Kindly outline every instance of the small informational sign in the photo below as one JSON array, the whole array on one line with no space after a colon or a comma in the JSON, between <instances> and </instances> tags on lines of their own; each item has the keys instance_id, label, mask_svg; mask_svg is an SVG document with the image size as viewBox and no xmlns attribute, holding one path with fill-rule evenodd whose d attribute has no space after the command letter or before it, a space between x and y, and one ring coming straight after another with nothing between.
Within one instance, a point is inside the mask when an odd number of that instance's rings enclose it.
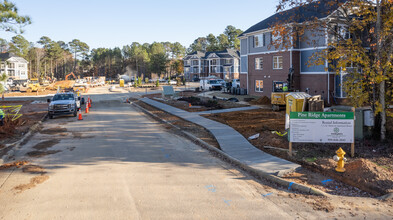
<instances>
[{"instance_id":1,"label":"small informational sign","mask_svg":"<svg viewBox=\"0 0 393 220\"><path fill-rule=\"evenodd\" d=\"M354 143L354 112L290 112L290 142L313 143Z\"/></svg>"}]
</instances>

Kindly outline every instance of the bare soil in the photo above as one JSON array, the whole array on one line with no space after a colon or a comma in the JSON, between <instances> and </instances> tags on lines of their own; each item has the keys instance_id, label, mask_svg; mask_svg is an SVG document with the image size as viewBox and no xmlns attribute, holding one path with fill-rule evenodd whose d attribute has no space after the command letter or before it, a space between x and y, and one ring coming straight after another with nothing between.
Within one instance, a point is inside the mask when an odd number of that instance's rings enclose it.
<instances>
[{"instance_id":1,"label":"bare soil","mask_svg":"<svg viewBox=\"0 0 393 220\"><path fill-rule=\"evenodd\" d=\"M12 143L20 139L24 134L28 132L29 128L39 121L41 121L43 117L47 114L47 110L48 104L46 103L32 103L32 101L0 101L0 107L5 106L22 105L22 107L18 114L22 114L22 116L14 121L11 117L6 117L4 126L0 126L0 156L7 152L2 151L5 144Z\"/></svg>"},{"instance_id":2,"label":"bare soil","mask_svg":"<svg viewBox=\"0 0 393 220\"><path fill-rule=\"evenodd\" d=\"M40 166L36 165L27 165L22 168L22 172L26 173L35 174L44 174L46 173L44 169Z\"/></svg>"},{"instance_id":3,"label":"bare soil","mask_svg":"<svg viewBox=\"0 0 393 220\"><path fill-rule=\"evenodd\" d=\"M14 186L14 190L17 190L19 194L20 193L24 191L32 188L39 184L43 183L44 182L49 179L49 176L45 175L41 175L39 176L33 177L31 178L29 183L25 184L21 184L15 187Z\"/></svg>"},{"instance_id":4,"label":"bare soil","mask_svg":"<svg viewBox=\"0 0 393 220\"><path fill-rule=\"evenodd\" d=\"M273 155L301 164L304 168L308 169L310 173L294 173L286 177L297 182L305 183L324 190L332 194L347 195L368 195L353 187L364 190L376 196L379 196L393 191L393 145L391 139L386 143L380 143L372 140L356 143L355 150L356 154L354 159L347 156L348 162L345 166L347 170L344 174L335 171L336 162L332 160L336 150L341 146L346 152L350 152L350 145L346 144L293 144L293 150L297 153L291 158L287 152L289 142L285 133L285 112L275 112L265 109L259 109L250 111L234 112L208 115L207 118L226 124L234 128L246 138L256 134L260 134L259 138L250 141L253 145L261 150ZM335 181L327 181L335 186L331 189L312 174L318 171L326 179L332 179ZM343 189L343 185L338 182L343 182L352 186L352 189ZM391 129L387 134L393 134ZM265 148L265 146L271 146L274 148Z\"/></svg>"},{"instance_id":5,"label":"bare soil","mask_svg":"<svg viewBox=\"0 0 393 220\"><path fill-rule=\"evenodd\" d=\"M197 112L213 110L224 109L243 107L245 107L248 105L239 104L235 102L227 101L217 99L213 99L206 97L202 97L198 96L197 97L198 93L189 91L179 93L180 98L176 99L162 99L160 94L152 94L146 95L143 97L154 98L161 98L154 101L158 101L189 112Z\"/></svg>"},{"instance_id":6,"label":"bare soil","mask_svg":"<svg viewBox=\"0 0 393 220\"><path fill-rule=\"evenodd\" d=\"M183 130L192 134L209 144L215 147L220 148L218 143L212 134L204 128L200 126L184 120L180 118L153 107L143 102L139 101L134 101L134 104L136 104L142 107L152 113L156 115L160 118L167 121ZM173 127L167 126L166 127L166 128L170 129Z\"/></svg>"},{"instance_id":7,"label":"bare soil","mask_svg":"<svg viewBox=\"0 0 393 220\"><path fill-rule=\"evenodd\" d=\"M28 96L36 96L49 95L53 95L57 92L53 90L44 90L46 91L30 92L13 92L7 93L3 96L7 97L11 97Z\"/></svg>"},{"instance_id":8,"label":"bare soil","mask_svg":"<svg viewBox=\"0 0 393 220\"><path fill-rule=\"evenodd\" d=\"M15 168L13 167L19 168L29 163L28 161L15 161L13 162L4 164L0 166L0 170L10 169L11 168Z\"/></svg>"}]
</instances>

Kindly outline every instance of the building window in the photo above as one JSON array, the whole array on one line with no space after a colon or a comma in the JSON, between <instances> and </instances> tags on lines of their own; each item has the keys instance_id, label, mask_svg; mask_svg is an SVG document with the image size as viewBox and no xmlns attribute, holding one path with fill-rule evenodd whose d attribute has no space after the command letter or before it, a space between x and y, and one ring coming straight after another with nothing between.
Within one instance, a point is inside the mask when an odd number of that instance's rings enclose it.
<instances>
[{"instance_id":1,"label":"building window","mask_svg":"<svg viewBox=\"0 0 393 220\"><path fill-rule=\"evenodd\" d=\"M231 67L224 67L224 73L230 73L231 71Z\"/></svg>"},{"instance_id":2,"label":"building window","mask_svg":"<svg viewBox=\"0 0 393 220\"><path fill-rule=\"evenodd\" d=\"M263 58L255 58L255 69L258 70L262 70L263 68Z\"/></svg>"},{"instance_id":3,"label":"building window","mask_svg":"<svg viewBox=\"0 0 393 220\"><path fill-rule=\"evenodd\" d=\"M273 56L273 69L283 69L283 57L281 56Z\"/></svg>"},{"instance_id":4,"label":"building window","mask_svg":"<svg viewBox=\"0 0 393 220\"><path fill-rule=\"evenodd\" d=\"M225 64L232 64L232 59L225 59Z\"/></svg>"},{"instance_id":5,"label":"building window","mask_svg":"<svg viewBox=\"0 0 393 220\"><path fill-rule=\"evenodd\" d=\"M258 34L260 35L255 35L254 38L254 46L255 48L260 47L266 46L265 45L265 38L264 36L266 35L262 34Z\"/></svg>"},{"instance_id":6,"label":"building window","mask_svg":"<svg viewBox=\"0 0 393 220\"><path fill-rule=\"evenodd\" d=\"M255 80L255 91L258 92L263 92L263 80Z\"/></svg>"},{"instance_id":7,"label":"building window","mask_svg":"<svg viewBox=\"0 0 393 220\"><path fill-rule=\"evenodd\" d=\"M217 59L212 59L211 64L212 65L217 65Z\"/></svg>"},{"instance_id":8,"label":"building window","mask_svg":"<svg viewBox=\"0 0 393 220\"><path fill-rule=\"evenodd\" d=\"M24 68L25 66L25 64L19 64L18 67L20 68Z\"/></svg>"},{"instance_id":9,"label":"building window","mask_svg":"<svg viewBox=\"0 0 393 220\"><path fill-rule=\"evenodd\" d=\"M190 64L190 60L186 60L184 63L184 65L189 66Z\"/></svg>"},{"instance_id":10,"label":"building window","mask_svg":"<svg viewBox=\"0 0 393 220\"><path fill-rule=\"evenodd\" d=\"M193 60L192 63L194 65L199 65L199 64L198 60Z\"/></svg>"},{"instance_id":11,"label":"building window","mask_svg":"<svg viewBox=\"0 0 393 220\"><path fill-rule=\"evenodd\" d=\"M11 76L15 76L15 71L13 70L8 70L8 74L11 78Z\"/></svg>"},{"instance_id":12,"label":"building window","mask_svg":"<svg viewBox=\"0 0 393 220\"><path fill-rule=\"evenodd\" d=\"M8 66L8 68L10 68L14 69L15 68L15 64L13 63L9 63Z\"/></svg>"}]
</instances>

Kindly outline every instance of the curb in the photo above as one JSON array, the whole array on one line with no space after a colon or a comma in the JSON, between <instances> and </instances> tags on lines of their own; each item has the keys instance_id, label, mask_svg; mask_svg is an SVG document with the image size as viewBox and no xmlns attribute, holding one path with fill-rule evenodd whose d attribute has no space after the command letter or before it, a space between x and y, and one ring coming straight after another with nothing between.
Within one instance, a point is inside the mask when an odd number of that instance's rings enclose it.
<instances>
[{"instance_id":1,"label":"curb","mask_svg":"<svg viewBox=\"0 0 393 220\"><path fill-rule=\"evenodd\" d=\"M47 116L47 112L39 121L30 127L28 132L19 140L13 143L7 144L6 143L5 147L13 147L13 149L9 150L6 155L3 156L0 160L0 165L2 165L8 161L11 157L15 155L16 151L18 151L21 143L22 143L33 135L39 128L39 127L46 118Z\"/></svg>"},{"instance_id":2,"label":"curb","mask_svg":"<svg viewBox=\"0 0 393 220\"><path fill-rule=\"evenodd\" d=\"M238 166L245 171L254 175L262 179L266 179L277 184L286 188L289 190L293 189L303 193L311 194L319 196L329 197L330 195L322 191L312 187L307 186L297 183L288 181L279 177L275 176L253 168L232 157L226 153L212 146L204 141L172 124L165 120L160 118L156 115L152 113L140 106L132 102L131 103L132 105L152 117L156 120L169 125L179 131L189 139L197 143L204 148L219 155L224 159Z\"/></svg>"}]
</instances>

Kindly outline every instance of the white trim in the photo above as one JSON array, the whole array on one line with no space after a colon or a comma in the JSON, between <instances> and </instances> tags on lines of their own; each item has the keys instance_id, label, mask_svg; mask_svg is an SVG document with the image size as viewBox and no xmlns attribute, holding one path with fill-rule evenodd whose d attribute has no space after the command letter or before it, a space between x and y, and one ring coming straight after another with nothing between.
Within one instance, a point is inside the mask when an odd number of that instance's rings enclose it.
<instances>
[{"instance_id":1,"label":"white trim","mask_svg":"<svg viewBox=\"0 0 393 220\"><path fill-rule=\"evenodd\" d=\"M256 79L254 84L255 88L254 86L254 91L257 92L263 93L264 91L264 82L263 81L265 80L262 80ZM256 81L262 81L262 91L257 90L256 83Z\"/></svg>"},{"instance_id":2,"label":"white trim","mask_svg":"<svg viewBox=\"0 0 393 220\"><path fill-rule=\"evenodd\" d=\"M248 72L240 72L240 74L248 74Z\"/></svg>"},{"instance_id":3,"label":"white trim","mask_svg":"<svg viewBox=\"0 0 393 220\"><path fill-rule=\"evenodd\" d=\"M266 54L284 52L297 51L301 51L318 50L325 49L328 47L318 47L314 48L310 48L298 49L282 50L269 51L261 52L249 53L246 55L240 55L243 56L253 55Z\"/></svg>"},{"instance_id":4,"label":"white trim","mask_svg":"<svg viewBox=\"0 0 393 220\"><path fill-rule=\"evenodd\" d=\"M284 60L282 55L280 56L273 56L273 65L272 63L273 70L279 70L283 69L284 65ZM281 62L282 66L281 68L274 68L275 61L275 57L281 57L281 61L283 62ZM276 63L279 64L278 62ZM278 59L276 60L278 61Z\"/></svg>"}]
</instances>

